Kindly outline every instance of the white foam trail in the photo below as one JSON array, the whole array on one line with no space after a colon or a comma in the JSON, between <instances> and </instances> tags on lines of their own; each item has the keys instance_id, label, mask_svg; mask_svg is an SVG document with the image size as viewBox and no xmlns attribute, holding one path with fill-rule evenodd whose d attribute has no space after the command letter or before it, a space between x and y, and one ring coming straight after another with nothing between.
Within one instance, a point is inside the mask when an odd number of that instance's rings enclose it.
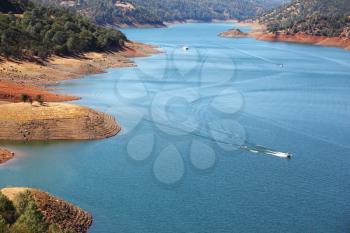
<instances>
[{"instance_id":1,"label":"white foam trail","mask_svg":"<svg viewBox=\"0 0 350 233\"><path fill-rule=\"evenodd\" d=\"M283 158L290 158L291 156L291 154L287 152L270 151L265 151L264 153L266 154L275 156Z\"/></svg>"},{"instance_id":2,"label":"white foam trail","mask_svg":"<svg viewBox=\"0 0 350 233\"><path fill-rule=\"evenodd\" d=\"M275 151L265 147L257 145L245 145L240 148L243 150L250 151L248 152L259 154L259 153L267 155L270 155L282 158L290 159L292 158L292 154L288 152Z\"/></svg>"}]
</instances>

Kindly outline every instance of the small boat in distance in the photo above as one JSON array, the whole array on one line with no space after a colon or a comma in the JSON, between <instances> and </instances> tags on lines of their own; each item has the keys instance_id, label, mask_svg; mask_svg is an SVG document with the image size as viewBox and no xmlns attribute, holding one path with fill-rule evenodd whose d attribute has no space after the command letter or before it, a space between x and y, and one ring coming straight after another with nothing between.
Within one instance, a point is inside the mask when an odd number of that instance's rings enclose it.
<instances>
[{"instance_id":1,"label":"small boat in distance","mask_svg":"<svg viewBox=\"0 0 350 233\"><path fill-rule=\"evenodd\" d=\"M188 51L189 49L189 47L188 46L184 46L181 48L185 51Z\"/></svg>"}]
</instances>

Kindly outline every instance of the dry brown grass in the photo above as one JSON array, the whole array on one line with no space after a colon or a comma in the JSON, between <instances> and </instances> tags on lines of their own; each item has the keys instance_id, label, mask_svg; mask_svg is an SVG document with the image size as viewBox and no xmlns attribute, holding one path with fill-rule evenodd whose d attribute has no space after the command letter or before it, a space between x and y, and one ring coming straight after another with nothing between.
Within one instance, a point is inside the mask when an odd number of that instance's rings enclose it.
<instances>
[{"instance_id":1,"label":"dry brown grass","mask_svg":"<svg viewBox=\"0 0 350 233\"><path fill-rule=\"evenodd\" d=\"M2 194L4 194L9 200L14 201L17 195L31 189L27 188L17 187L7 187L9 188L4 188L0 190Z\"/></svg>"},{"instance_id":2,"label":"dry brown grass","mask_svg":"<svg viewBox=\"0 0 350 233\"><path fill-rule=\"evenodd\" d=\"M8 104L0 105L0 121L25 121L38 120L59 119L76 118L84 116L89 114L91 110L88 109L88 108L76 105L63 103L46 103L42 106L37 103L29 104L31 103L12 103Z\"/></svg>"}]
</instances>

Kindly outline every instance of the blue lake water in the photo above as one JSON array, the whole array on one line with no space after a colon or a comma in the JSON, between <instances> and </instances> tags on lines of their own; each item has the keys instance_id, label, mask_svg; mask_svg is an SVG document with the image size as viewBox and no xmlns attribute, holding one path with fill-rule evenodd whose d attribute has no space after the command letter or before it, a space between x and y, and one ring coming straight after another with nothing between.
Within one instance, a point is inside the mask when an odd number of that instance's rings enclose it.
<instances>
[{"instance_id":1,"label":"blue lake water","mask_svg":"<svg viewBox=\"0 0 350 233\"><path fill-rule=\"evenodd\" d=\"M350 53L341 49L283 43L264 42L253 39L220 39L217 34L232 27L228 24L217 23L213 24L181 24L159 29L124 29L128 39L159 45L164 53L145 58L136 58L137 68L107 69L107 72L61 83L62 92L83 97L77 103L114 115L124 128L120 136L98 141L35 143L22 144L14 143L4 144L19 153L18 157L0 168L0 186L28 186L42 189L78 205L93 214L94 222L90 233L150 233L191 232L195 233L248 232L296 232L340 233L349 232L350 226ZM294 155L291 160L278 157L283 151Z\"/></svg>"}]
</instances>

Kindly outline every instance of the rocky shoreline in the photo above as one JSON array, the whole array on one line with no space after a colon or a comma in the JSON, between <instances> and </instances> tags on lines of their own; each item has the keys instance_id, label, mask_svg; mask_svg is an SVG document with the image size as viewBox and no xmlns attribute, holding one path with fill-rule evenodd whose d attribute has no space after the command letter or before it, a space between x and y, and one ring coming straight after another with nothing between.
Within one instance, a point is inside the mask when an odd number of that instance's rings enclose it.
<instances>
[{"instance_id":1,"label":"rocky shoreline","mask_svg":"<svg viewBox=\"0 0 350 233\"><path fill-rule=\"evenodd\" d=\"M119 67L131 67L135 65L129 58L147 56L158 52L157 48L152 46L134 42L127 42L122 51L116 52L93 52L87 53L74 57L62 57L54 56L43 62L21 61L0 59L0 101L18 102L19 96L24 93L29 95L34 100L36 95L41 95L45 101L54 102L58 102L75 100L79 97L68 96L49 93L47 86L54 85L61 81L71 79L79 78L84 75L104 72L105 69Z\"/></svg>"},{"instance_id":2,"label":"rocky shoreline","mask_svg":"<svg viewBox=\"0 0 350 233\"><path fill-rule=\"evenodd\" d=\"M255 38L259 40L270 41L274 41L287 42L294 43L309 44L322 46L333 47L337 47L342 48L346 50L350 50L350 39L348 39L337 37L336 37L314 36L303 33L299 33L292 35L288 35L284 33L275 34L271 33L265 33L263 34L254 36Z\"/></svg>"},{"instance_id":3,"label":"rocky shoreline","mask_svg":"<svg viewBox=\"0 0 350 233\"><path fill-rule=\"evenodd\" d=\"M72 104L56 103L67 101L76 100L80 97L57 94L50 92L49 85L54 85L63 80L79 78L84 75L104 72L105 69L115 67L131 67L136 65L129 59L133 57L143 57L160 52L156 47L134 42L127 42L123 50L119 52L105 52L101 53L95 52L87 53L77 57L60 57L54 56L41 64L28 61L1 60L0 65L0 140L30 141L31 140L85 140L100 139L114 136L122 129L112 116L84 107ZM13 155L9 154L6 149L2 149L3 154L0 157L0 164L13 158ZM24 94L26 95L27 103L22 103ZM39 95L41 102L38 102Z\"/></svg>"},{"instance_id":4,"label":"rocky shoreline","mask_svg":"<svg viewBox=\"0 0 350 233\"><path fill-rule=\"evenodd\" d=\"M303 33L298 33L293 35L280 32L281 33L273 33L267 32L265 26L256 22L241 22L237 24L240 26L247 26L253 29L248 33L240 34L236 31L239 29L231 29L227 31L221 33L218 35L227 38L248 37L252 37L258 40L268 41L296 43L317 45L321 46L336 47L342 48L346 50L350 50L350 39L347 38L337 37L314 36Z\"/></svg>"}]
</instances>

